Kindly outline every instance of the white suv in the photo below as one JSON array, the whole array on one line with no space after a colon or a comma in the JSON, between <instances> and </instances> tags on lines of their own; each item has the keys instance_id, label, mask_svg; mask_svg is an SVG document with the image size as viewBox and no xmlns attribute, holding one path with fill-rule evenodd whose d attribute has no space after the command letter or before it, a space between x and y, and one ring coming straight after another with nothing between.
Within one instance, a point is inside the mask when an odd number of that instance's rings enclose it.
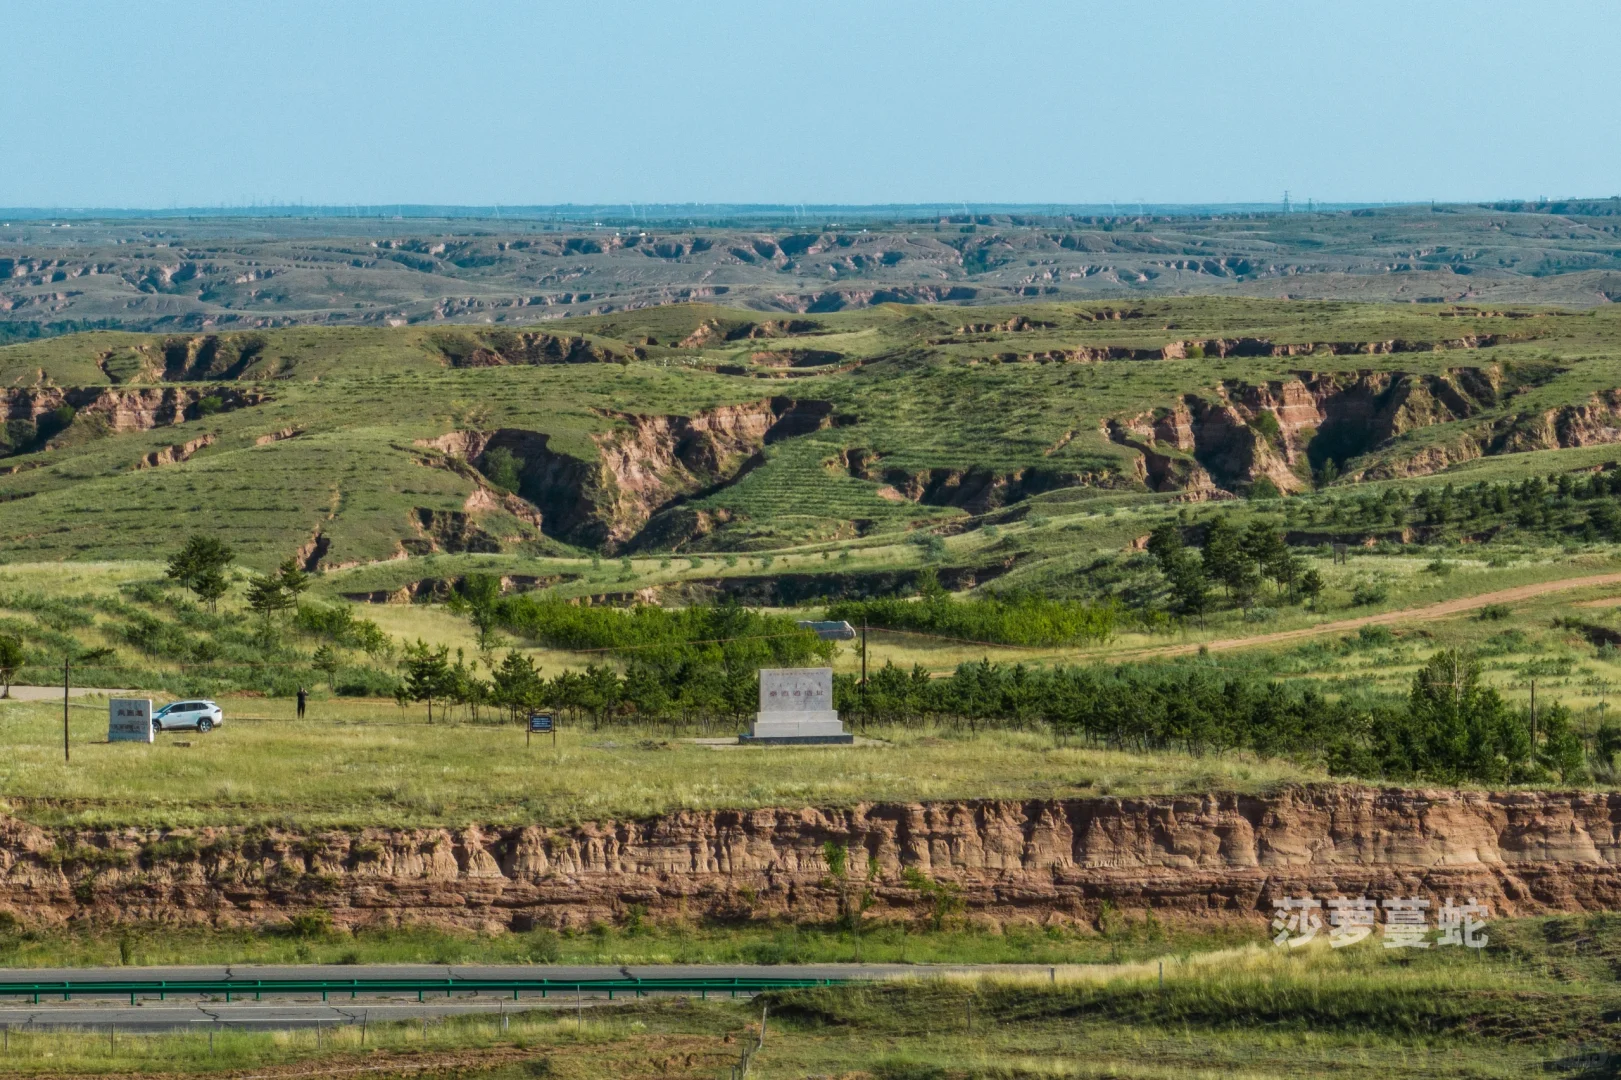
<instances>
[{"instance_id":1,"label":"white suv","mask_svg":"<svg viewBox=\"0 0 1621 1080\"><path fill-rule=\"evenodd\" d=\"M170 703L153 716L154 730L159 731L182 729L190 729L206 733L223 723L223 712L215 702L207 700L188 700Z\"/></svg>"}]
</instances>

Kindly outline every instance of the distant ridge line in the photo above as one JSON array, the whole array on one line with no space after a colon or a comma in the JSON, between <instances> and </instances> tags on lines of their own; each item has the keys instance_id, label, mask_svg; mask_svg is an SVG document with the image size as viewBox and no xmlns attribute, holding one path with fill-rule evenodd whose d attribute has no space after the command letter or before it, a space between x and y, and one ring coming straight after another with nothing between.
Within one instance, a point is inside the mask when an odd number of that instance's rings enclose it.
<instances>
[{"instance_id":1,"label":"distant ridge line","mask_svg":"<svg viewBox=\"0 0 1621 1080\"><path fill-rule=\"evenodd\" d=\"M519 205L377 204L327 205L274 204L270 205L158 208L124 207L0 207L0 217L15 221L128 219L141 220L260 218L454 219L533 220L588 225L712 225L731 222L767 221L812 228L827 224L1012 215L1027 218L1087 217L1131 220L1138 217L1194 217L1279 214L1286 210L1281 203L1152 203L1115 207L1110 204L1014 203L954 203L839 204L651 203ZM1419 205L1415 203L1379 202L1318 203L1314 206L1318 213Z\"/></svg>"}]
</instances>

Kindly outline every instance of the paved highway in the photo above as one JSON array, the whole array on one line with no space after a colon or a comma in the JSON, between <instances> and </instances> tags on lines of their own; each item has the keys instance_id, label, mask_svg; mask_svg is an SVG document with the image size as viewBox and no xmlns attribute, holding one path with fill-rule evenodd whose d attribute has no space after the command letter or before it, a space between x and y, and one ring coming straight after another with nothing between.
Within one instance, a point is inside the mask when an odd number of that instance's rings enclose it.
<instances>
[{"instance_id":1,"label":"paved highway","mask_svg":"<svg viewBox=\"0 0 1621 1080\"><path fill-rule=\"evenodd\" d=\"M471 991L417 1001L414 994L365 994L352 999L334 992L324 1004L317 994L226 1002L219 996L144 996L131 1005L126 997L76 997L69 1002L0 996L0 1025L14 1030L47 1027L110 1027L131 1031L224 1028L268 1029L480 1014L495 1016L536 1009L572 1010L606 1003L606 994L525 995L516 1002L509 995ZM1046 971L1046 967L817 964L813 965L525 966L361 965L329 966L199 966L154 968L0 969L0 990L6 983L228 979L427 979L503 978L569 980L657 978L881 978L898 975L924 976L949 972Z\"/></svg>"}]
</instances>

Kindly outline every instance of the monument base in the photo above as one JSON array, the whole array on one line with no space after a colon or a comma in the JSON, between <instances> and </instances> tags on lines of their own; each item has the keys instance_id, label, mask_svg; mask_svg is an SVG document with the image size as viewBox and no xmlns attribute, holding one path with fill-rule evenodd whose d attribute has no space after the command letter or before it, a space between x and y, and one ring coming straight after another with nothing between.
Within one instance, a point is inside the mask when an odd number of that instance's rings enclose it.
<instances>
[{"instance_id":1,"label":"monument base","mask_svg":"<svg viewBox=\"0 0 1621 1080\"><path fill-rule=\"evenodd\" d=\"M745 733L738 736L739 745L772 746L813 745L853 745L854 737L851 733L816 735L769 735L761 736Z\"/></svg>"},{"instance_id":2,"label":"monument base","mask_svg":"<svg viewBox=\"0 0 1621 1080\"><path fill-rule=\"evenodd\" d=\"M758 745L850 745L854 737L845 731L836 711L830 710L759 712L748 734L739 736L740 743Z\"/></svg>"}]
</instances>

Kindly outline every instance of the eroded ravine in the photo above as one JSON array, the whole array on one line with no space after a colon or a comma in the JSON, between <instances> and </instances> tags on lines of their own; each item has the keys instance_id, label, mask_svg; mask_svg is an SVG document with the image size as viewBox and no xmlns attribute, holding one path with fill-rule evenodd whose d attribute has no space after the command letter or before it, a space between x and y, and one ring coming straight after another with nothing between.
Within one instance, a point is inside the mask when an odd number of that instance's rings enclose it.
<instances>
[{"instance_id":1,"label":"eroded ravine","mask_svg":"<svg viewBox=\"0 0 1621 1080\"><path fill-rule=\"evenodd\" d=\"M776 397L766 400L706 409L687 416L603 412L612 428L591 437L597 452L594 460L554 449L548 434L515 428L458 431L417 444L438 454L424 463L488 468L492 451L509 453L518 474L518 493L538 510L544 532L568 542L611 551L635 546L636 537L658 513L733 483L764 462L766 446L833 425L838 421L830 402Z\"/></svg>"},{"instance_id":2,"label":"eroded ravine","mask_svg":"<svg viewBox=\"0 0 1621 1080\"><path fill-rule=\"evenodd\" d=\"M1104 419L1100 432L1108 439L1138 452L1138 476L1154 491L1182 491L1197 499L1244 491L1264 478L1284 493L1310 489L1313 476L1331 462L1356 479L1382 479L1427 474L1485 455L1621 442L1621 390L1598 392L1585 401L1548 408L1515 408L1514 400L1525 388L1510 384L1502 369L1465 367L1434 374L1376 371L1320 373L1301 371L1291 378L1259 383L1229 381L1208 392L1190 393L1154 410ZM1454 425L1449 437L1397 451L1402 435L1440 425Z\"/></svg>"}]
</instances>

